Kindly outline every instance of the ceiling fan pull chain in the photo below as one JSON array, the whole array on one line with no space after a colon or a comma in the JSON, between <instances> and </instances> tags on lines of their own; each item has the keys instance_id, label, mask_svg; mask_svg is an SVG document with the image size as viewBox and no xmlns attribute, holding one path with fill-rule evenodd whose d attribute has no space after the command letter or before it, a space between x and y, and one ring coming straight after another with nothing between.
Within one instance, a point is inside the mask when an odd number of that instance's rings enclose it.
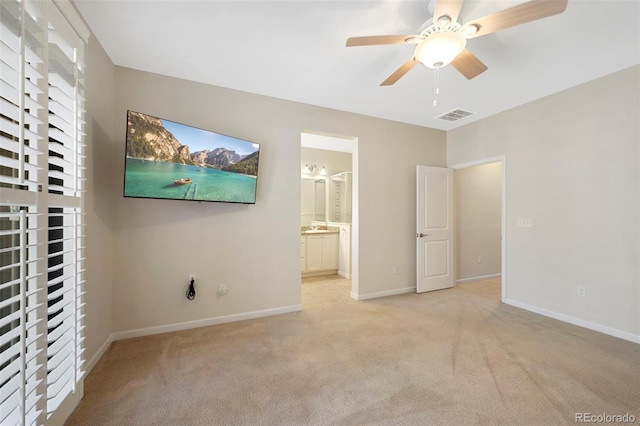
<instances>
[{"instance_id":1,"label":"ceiling fan pull chain","mask_svg":"<svg viewBox=\"0 0 640 426\"><path fill-rule=\"evenodd\" d=\"M435 70L435 83L434 96L433 105L434 107L437 106L437 99L439 92L439 71L440 67L436 67Z\"/></svg>"}]
</instances>

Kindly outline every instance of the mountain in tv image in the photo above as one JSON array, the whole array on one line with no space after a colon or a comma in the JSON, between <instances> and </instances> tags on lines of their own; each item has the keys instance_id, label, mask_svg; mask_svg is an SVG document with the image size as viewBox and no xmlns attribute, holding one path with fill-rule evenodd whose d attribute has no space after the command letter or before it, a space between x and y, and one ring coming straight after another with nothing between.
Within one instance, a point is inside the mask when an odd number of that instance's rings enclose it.
<instances>
[{"instance_id":1,"label":"mountain in tv image","mask_svg":"<svg viewBox=\"0 0 640 426\"><path fill-rule=\"evenodd\" d=\"M127 118L127 132L125 170L124 197L130 197L230 202L237 203L255 203L259 155L259 148L257 144L147 115L129 110Z\"/></svg>"},{"instance_id":2,"label":"mountain in tv image","mask_svg":"<svg viewBox=\"0 0 640 426\"><path fill-rule=\"evenodd\" d=\"M169 131L165 128L161 119L137 112L130 111L128 116L127 157L136 158L152 161L170 162L178 164L192 165L216 168L228 171L250 175L257 176L258 157L259 151L246 155L241 155L224 147L218 147L212 150L206 149L191 153L189 146L183 144Z\"/></svg>"}]
</instances>

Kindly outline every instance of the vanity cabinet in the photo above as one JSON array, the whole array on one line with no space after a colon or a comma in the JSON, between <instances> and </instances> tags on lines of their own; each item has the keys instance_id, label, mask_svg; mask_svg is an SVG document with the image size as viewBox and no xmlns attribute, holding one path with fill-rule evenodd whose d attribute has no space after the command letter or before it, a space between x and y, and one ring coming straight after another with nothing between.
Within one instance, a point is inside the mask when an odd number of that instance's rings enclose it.
<instances>
[{"instance_id":1,"label":"vanity cabinet","mask_svg":"<svg viewBox=\"0 0 640 426\"><path fill-rule=\"evenodd\" d=\"M302 243L302 250L306 250L302 257L301 266L302 273L314 273L325 272L334 273L338 268L339 259L338 258L338 233L329 233L331 234L313 235L302 236L306 241Z\"/></svg>"}]
</instances>

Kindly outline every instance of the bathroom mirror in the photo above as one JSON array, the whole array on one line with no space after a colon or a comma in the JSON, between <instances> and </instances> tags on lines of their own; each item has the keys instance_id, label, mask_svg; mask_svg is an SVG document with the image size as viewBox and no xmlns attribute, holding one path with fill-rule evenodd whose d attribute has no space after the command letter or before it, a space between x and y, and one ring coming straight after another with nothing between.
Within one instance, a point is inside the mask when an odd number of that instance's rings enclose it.
<instances>
[{"instance_id":1,"label":"bathroom mirror","mask_svg":"<svg viewBox=\"0 0 640 426\"><path fill-rule=\"evenodd\" d=\"M327 183L325 178L301 178L301 226L310 226L311 222L316 221L326 221L327 215Z\"/></svg>"},{"instance_id":2,"label":"bathroom mirror","mask_svg":"<svg viewBox=\"0 0 640 426\"><path fill-rule=\"evenodd\" d=\"M326 221L326 180L323 179L314 181L315 207L315 221Z\"/></svg>"}]
</instances>

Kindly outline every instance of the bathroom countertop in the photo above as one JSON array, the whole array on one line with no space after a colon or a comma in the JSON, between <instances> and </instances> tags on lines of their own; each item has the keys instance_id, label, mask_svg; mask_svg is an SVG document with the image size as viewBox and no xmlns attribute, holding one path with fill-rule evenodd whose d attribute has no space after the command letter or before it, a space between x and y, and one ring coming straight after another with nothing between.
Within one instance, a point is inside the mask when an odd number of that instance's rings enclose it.
<instances>
[{"instance_id":1,"label":"bathroom countertop","mask_svg":"<svg viewBox=\"0 0 640 426\"><path fill-rule=\"evenodd\" d=\"M301 231L301 235L317 235L332 234L336 234L340 232L337 230L325 229L321 229L319 230L307 230Z\"/></svg>"}]
</instances>

